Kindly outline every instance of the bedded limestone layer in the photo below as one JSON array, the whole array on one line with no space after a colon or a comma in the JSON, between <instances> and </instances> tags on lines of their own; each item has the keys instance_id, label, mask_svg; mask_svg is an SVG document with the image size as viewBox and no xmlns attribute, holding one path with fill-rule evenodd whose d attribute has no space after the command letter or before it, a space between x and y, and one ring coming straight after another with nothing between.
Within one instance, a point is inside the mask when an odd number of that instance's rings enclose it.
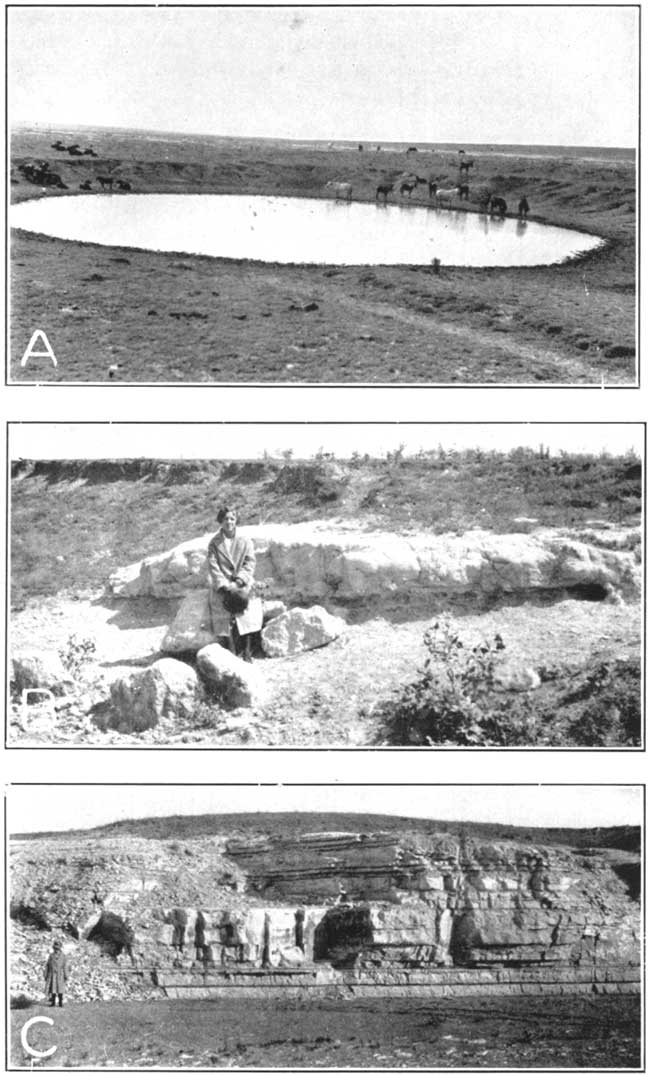
<instances>
[{"instance_id":1,"label":"bedded limestone layer","mask_svg":"<svg viewBox=\"0 0 650 1076\"><path fill-rule=\"evenodd\" d=\"M636 990L641 953L637 855L617 850L576 850L514 841L485 842L438 833L413 838L393 833L316 833L285 838L229 839L226 835L178 840L132 838L25 840L13 846L11 858L11 915L20 930L14 931L12 985L35 996L42 987L42 967L54 936L63 937L71 962L79 968L72 995L86 998L92 951L86 939L102 914L108 911L126 918L133 927L136 968L165 977L173 997L193 987L226 989L219 971L233 973L237 989L272 982L264 976L287 975L287 988L336 981L355 989L456 989L442 973L465 969L474 976L457 982L469 992L498 984L557 992L563 981L585 990L593 983L629 983ZM195 950L195 927L199 909L205 919L204 954ZM172 946L179 909L185 922L183 952ZM124 974L134 971L123 955Z\"/></svg>"},{"instance_id":2,"label":"bedded limestone layer","mask_svg":"<svg viewBox=\"0 0 650 1076\"><path fill-rule=\"evenodd\" d=\"M473 530L461 536L416 533L408 536L306 524L269 525L241 528L253 540L257 555L256 577L268 596L299 604L327 600L347 603L430 594L444 596L478 595L490 599L532 592L563 592L578 587L599 587L605 596L634 601L641 589L640 538L638 531L588 530L579 534L554 528L530 533L499 534ZM146 595L161 598L180 597L208 586L207 548L211 535L205 535L113 573L108 585L114 596L125 598Z\"/></svg>"}]
</instances>

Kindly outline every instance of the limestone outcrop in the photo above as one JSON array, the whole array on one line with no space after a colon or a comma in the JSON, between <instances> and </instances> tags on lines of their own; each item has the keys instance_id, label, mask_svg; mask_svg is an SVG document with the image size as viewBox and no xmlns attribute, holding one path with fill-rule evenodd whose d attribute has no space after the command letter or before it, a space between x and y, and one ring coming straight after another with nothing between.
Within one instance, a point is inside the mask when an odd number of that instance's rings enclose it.
<instances>
[{"instance_id":1,"label":"limestone outcrop","mask_svg":"<svg viewBox=\"0 0 650 1076\"><path fill-rule=\"evenodd\" d=\"M619 600L636 600L641 592L640 533L636 530L590 530L579 533L560 529L542 529L529 533L498 534L476 530L460 536L418 533L403 535L306 524L264 525L242 528L242 532L252 539L257 553L257 577L271 597L279 597L292 605L326 601L347 603L429 596L433 600L473 595L489 600L527 595L577 592ZM109 579L109 588L115 597L146 595L162 598L181 597L208 586L206 552L211 535L204 535L118 571Z\"/></svg>"},{"instance_id":2,"label":"limestone outcrop","mask_svg":"<svg viewBox=\"0 0 650 1076\"><path fill-rule=\"evenodd\" d=\"M510 840L488 841L441 832L407 836L392 832L318 832L290 837L229 838L226 833L180 840L102 837L21 840L12 846L10 899L14 933L12 985L36 997L41 989L42 963L54 936L63 937L73 966L88 969L97 922L109 913L122 919L134 933L132 960L119 957L131 976L149 971L157 985L173 992L226 987L235 975L238 989L262 970L307 976L305 983L344 982L356 988L477 988L526 982L526 989L590 989L595 982L637 990L641 957L640 856L620 849L583 849ZM72 978L71 997L85 997L86 979L78 973ZM296 986L295 978L276 982Z\"/></svg>"}]
</instances>

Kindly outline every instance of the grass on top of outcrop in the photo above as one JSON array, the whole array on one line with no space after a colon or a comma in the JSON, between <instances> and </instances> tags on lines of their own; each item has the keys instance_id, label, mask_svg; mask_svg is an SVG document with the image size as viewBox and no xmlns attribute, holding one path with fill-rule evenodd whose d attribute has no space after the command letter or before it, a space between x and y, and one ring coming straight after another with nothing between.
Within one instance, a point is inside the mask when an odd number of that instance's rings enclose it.
<instances>
[{"instance_id":1,"label":"grass on top of outcrop","mask_svg":"<svg viewBox=\"0 0 650 1076\"><path fill-rule=\"evenodd\" d=\"M90 829L12 835L12 839L59 839L63 837L137 837L155 840L178 840L217 835L248 838L263 837L294 839L314 832L337 832L360 833L387 832L407 838L414 835L427 836L443 833L478 840L513 840L540 845L562 845L577 848L612 848L640 853L641 830L636 826L560 828L521 826L460 820L456 821L414 818L402 816L342 812L294 812L247 812L224 814L178 815L120 820Z\"/></svg>"},{"instance_id":2,"label":"grass on top of outcrop","mask_svg":"<svg viewBox=\"0 0 650 1076\"><path fill-rule=\"evenodd\" d=\"M552 459L523 448L509 452L449 451L442 449L404 458L399 451L380 460L359 453L344 462L325 457L312 460L165 461L161 460L19 461L12 466L11 517L12 607L20 609L28 599L66 592L78 593L103 587L111 571L217 528L216 511L223 502L238 506L243 524L284 523L332 519L368 528L400 532L421 529L434 533L461 533L477 527L502 533L518 529L517 517L535 518L541 526L583 526L594 518L609 523L640 521L642 490L641 463L634 454L617 457L565 453Z\"/></svg>"}]
</instances>

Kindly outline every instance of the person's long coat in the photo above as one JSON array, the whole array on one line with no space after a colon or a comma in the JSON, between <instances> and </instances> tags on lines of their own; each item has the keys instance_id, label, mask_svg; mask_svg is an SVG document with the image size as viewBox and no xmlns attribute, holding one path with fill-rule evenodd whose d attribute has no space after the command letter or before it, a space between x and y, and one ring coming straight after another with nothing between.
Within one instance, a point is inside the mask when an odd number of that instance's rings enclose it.
<instances>
[{"instance_id":1,"label":"person's long coat","mask_svg":"<svg viewBox=\"0 0 650 1076\"><path fill-rule=\"evenodd\" d=\"M220 587L228 585L236 578L242 579L247 588L253 584L256 562L255 550L251 540L236 533L231 542L229 551L225 550L223 533L221 529L211 540L208 547L208 565L211 585L209 593L209 602L212 629L214 636L228 636L230 631L230 615L223 607L221 596L217 593Z\"/></svg>"},{"instance_id":2,"label":"person's long coat","mask_svg":"<svg viewBox=\"0 0 650 1076\"><path fill-rule=\"evenodd\" d=\"M45 969L45 980L46 992L49 994L63 994L65 990L68 975L65 955L60 951L49 954Z\"/></svg>"}]
</instances>

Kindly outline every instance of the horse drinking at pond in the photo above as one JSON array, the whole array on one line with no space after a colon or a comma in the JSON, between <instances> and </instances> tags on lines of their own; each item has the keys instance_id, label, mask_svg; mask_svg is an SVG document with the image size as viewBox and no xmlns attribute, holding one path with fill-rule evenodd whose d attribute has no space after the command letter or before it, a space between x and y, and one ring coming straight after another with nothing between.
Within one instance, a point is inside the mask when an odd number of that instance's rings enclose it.
<instances>
[{"instance_id":1,"label":"horse drinking at pond","mask_svg":"<svg viewBox=\"0 0 650 1076\"><path fill-rule=\"evenodd\" d=\"M344 199L351 202L352 192L352 185L348 182L343 182L329 181L325 186L333 191L335 199Z\"/></svg>"},{"instance_id":2,"label":"horse drinking at pond","mask_svg":"<svg viewBox=\"0 0 650 1076\"><path fill-rule=\"evenodd\" d=\"M387 182L378 185L376 189L376 200L379 200L380 195L383 196L385 203L387 200L388 194L392 192L394 188L394 184Z\"/></svg>"},{"instance_id":3,"label":"horse drinking at pond","mask_svg":"<svg viewBox=\"0 0 650 1076\"><path fill-rule=\"evenodd\" d=\"M493 196L490 200L488 207L489 214L505 217L507 210L507 204L504 198L496 196Z\"/></svg>"},{"instance_id":4,"label":"horse drinking at pond","mask_svg":"<svg viewBox=\"0 0 650 1076\"><path fill-rule=\"evenodd\" d=\"M447 189L436 188L434 192L437 207L445 203L451 205L452 200L459 190L459 186L458 185Z\"/></svg>"}]
</instances>

